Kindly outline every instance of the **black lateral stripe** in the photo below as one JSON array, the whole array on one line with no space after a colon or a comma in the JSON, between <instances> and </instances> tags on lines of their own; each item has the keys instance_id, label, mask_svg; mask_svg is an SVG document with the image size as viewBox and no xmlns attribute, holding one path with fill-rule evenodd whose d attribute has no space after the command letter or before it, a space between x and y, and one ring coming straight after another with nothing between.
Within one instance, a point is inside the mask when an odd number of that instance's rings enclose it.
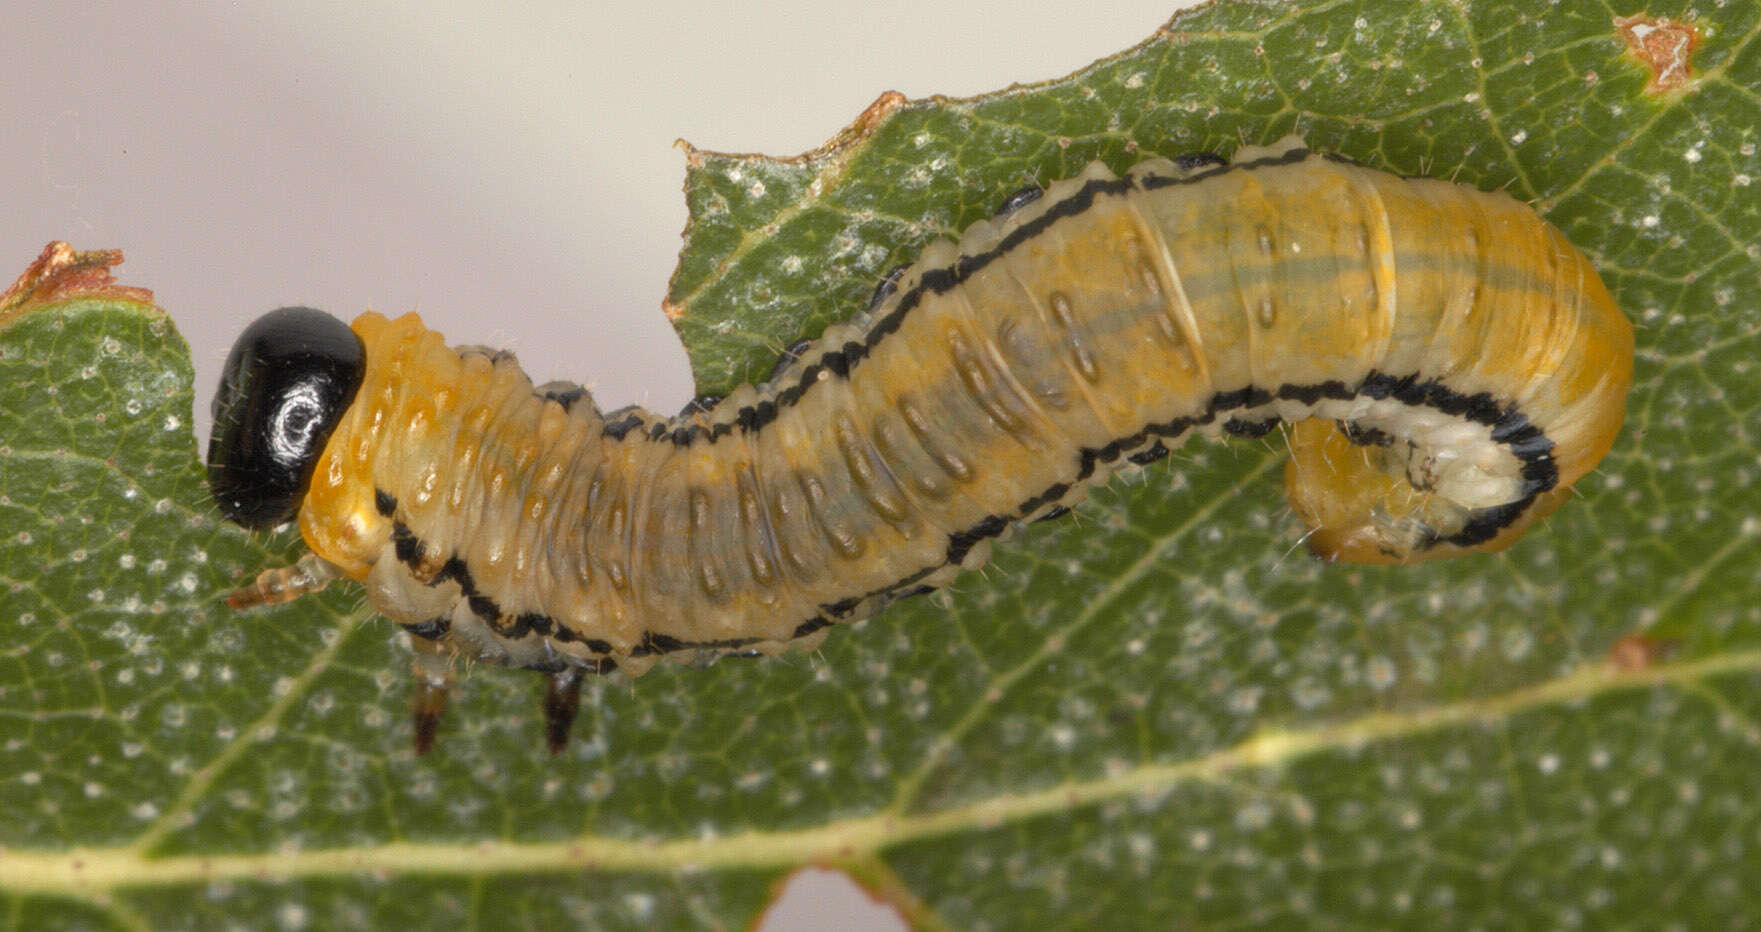
<instances>
[{"instance_id":1,"label":"black lateral stripe","mask_svg":"<svg viewBox=\"0 0 1761 932\"><path fill-rule=\"evenodd\" d=\"M419 561L423 547L421 543L409 528L401 522L393 522L392 539L396 558L402 563L414 569Z\"/></svg>"},{"instance_id":2,"label":"black lateral stripe","mask_svg":"<svg viewBox=\"0 0 1761 932\"><path fill-rule=\"evenodd\" d=\"M903 275L911 267L907 262L893 267L881 277L870 297L865 310L871 313L876 310L897 290L897 286ZM794 358L801 358L811 347L811 341L804 341L804 345L799 345L793 355Z\"/></svg>"},{"instance_id":3,"label":"black lateral stripe","mask_svg":"<svg viewBox=\"0 0 1761 932\"><path fill-rule=\"evenodd\" d=\"M462 559L455 554L444 563L435 580L436 584L448 580L455 581L461 586L461 590L467 593L474 592L475 588L468 569Z\"/></svg>"},{"instance_id":4,"label":"black lateral stripe","mask_svg":"<svg viewBox=\"0 0 1761 932\"><path fill-rule=\"evenodd\" d=\"M1293 400L1306 405L1313 405L1324 399L1341 400L1351 400L1356 393L1339 380L1331 380L1307 386L1289 385L1280 386L1276 394L1280 400Z\"/></svg>"},{"instance_id":5,"label":"black lateral stripe","mask_svg":"<svg viewBox=\"0 0 1761 932\"><path fill-rule=\"evenodd\" d=\"M400 626L414 636L433 641L438 640L446 635L450 630L450 619L444 616L440 616L420 622L404 624Z\"/></svg>"},{"instance_id":6,"label":"black lateral stripe","mask_svg":"<svg viewBox=\"0 0 1761 932\"><path fill-rule=\"evenodd\" d=\"M552 619L553 629L551 635L558 643L567 643L574 642L583 644L591 651L598 654L610 654L613 650L613 646L610 642L596 638L584 638L565 625L557 623Z\"/></svg>"},{"instance_id":7,"label":"black lateral stripe","mask_svg":"<svg viewBox=\"0 0 1761 932\"><path fill-rule=\"evenodd\" d=\"M912 586L942 567L945 564L931 564L886 585L871 590L860 595L820 606L823 612L839 619L847 616L863 602L876 598L886 599L896 596L901 589ZM918 587L928 589L934 587Z\"/></svg>"},{"instance_id":8,"label":"black lateral stripe","mask_svg":"<svg viewBox=\"0 0 1761 932\"><path fill-rule=\"evenodd\" d=\"M1068 507L1064 506L1056 506L1038 517L1033 519L1035 523L1040 523L1057 519L1070 514L1072 510Z\"/></svg>"},{"instance_id":9,"label":"black lateral stripe","mask_svg":"<svg viewBox=\"0 0 1761 932\"><path fill-rule=\"evenodd\" d=\"M375 488L375 510L381 517L390 517L395 514L398 502L395 496L385 490Z\"/></svg>"},{"instance_id":10,"label":"black lateral stripe","mask_svg":"<svg viewBox=\"0 0 1761 932\"><path fill-rule=\"evenodd\" d=\"M698 650L702 649L719 650L735 649L762 642L764 638L752 637L730 638L705 641L687 641L668 635L647 631L643 635L640 643L629 652L631 657L664 654L687 650Z\"/></svg>"},{"instance_id":11,"label":"black lateral stripe","mask_svg":"<svg viewBox=\"0 0 1761 932\"><path fill-rule=\"evenodd\" d=\"M1469 547L1484 543L1492 538L1505 527L1514 522L1533 504L1536 495L1532 493L1517 501L1476 511L1460 531L1441 541L1461 546Z\"/></svg>"},{"instance_id":12,"label":"black lateral stripe","mask_svg":"<svg viewBox=\"0 0 1761 932\"><path fill-rule=\"evenodd\" d=\"M1062 499L1070 490L1069 483L1057 482L1048 487L1040 493L1024 502L1016 512L1023 518L1038 512L1043 506Z\"/></svg>"},{"instance_id":13,"label":"black lateral stripe","mask_svg":"<svg viewBox=\"0 0 1761 932\"><path fill-rule=\"evenodd\" d=\"M573 386L565 389L547 390L542 393L542 397L555 401L566 411L572 410L573 406L589 395L585 387Z\"/></svg>"},{"instance_id":14,"label":"black lateral stripe","mask_svg":"<svg viewBox=\"0 0 1761 932\"><path fill-rule=\"evenodd\" d=\"M1148 465L1170 456L1170 450L1159 441L1155 441L1146 449L1126 456L1129 462L1139 465Z\"/></svg>"},{"instance_id":15,"label":"black lateral stripe","mask_svg":"<svg viewBox=\"0 0 1761 932\"><path fill-rule=\"evenodd\" d=\"M1240 163L1229 163L1179 175L1128 175L1110 180L1092 179L1037 217L1011 231L988 251L958 257L952 265L922 271L916 284L901 293L892 311L875 321L860 342L850 342L829 350L801 369L793 384L777 392L774 399L738 411L733 419L708 426L702 424L674 425L665 420L650 426L632 413L633 423L608 417L604 433L618 440L636 428L648 427L654 440L670 435L674 444L685 445L700 440L713 443L737 429L745 433L761 429L775 419L778 411L796 404L818 382L822 371L846 377L883 341L899 329L906 315L921 303L925 295L946 293L1006 254L1053 228L1059 221L1085 213L1102 197L1122 196L1139 187L1148 190L1198 183L1225 173L1298 163L1312 155L1309 149L1298 148L1278 156ZM883 290L894 272L889 272L876 291ZM782 367L773 370L773 378L781 374Z\"/></svg>"},{"instance_id":16,"label":"black lateral stripe","mask_svg":"<svg viewBox=\"0 0 1761 932\"><path fill-rule=\"evenodd\" d=\"M1351 421L1335 421L1336 425L1349 442L1357 446L1390 446L1393 442L1393 436L1377 428L1365 427Z\"/></svg>"},{"instance_id":17,"label":"black lateral stripe","mask_svg":"<svg viewBox=\"0 0 1761 932\"><path fill-rule=\"evenodd\" d=\"M1209 152L1192 152L1177 156L1172 159L1178 169L1189 172L1210 167L1227 165L1227 159L1217 154Z\"/></svg>"},{"instance_id":18,"label":"black lateral stripe","mask_svg":"<svg viewBox=\"0 0 1761 932\"><path fill-rule=\"evenodd\" d=\"M945 564L959 564L980 541L1000 535L1010 524L1009 518L998 515L989 515L966 530L954 533L950 538L945 557Z\"/></svg>"},{"instance_id":19,"label":"black lateral stripe","mask_svg":"<svg viewBox=\"0 0 1761 932\"><path fill-rule=\"evenodd\" d=\"M822 617L817 616L802 623L796 627L791 635L791 639L799 639L831 625L831 621Z\"/></svg>"},{"instance_id":20,"label":"black lateral stripe","mask_svg":"<svg viewBox=\"0 0 1761 932\"><path fill-rule=\"evenodd\" d=\"M1271 418L1257 421L1234 418L1230 418L1223 423L1222 430L1234 436L1245 438L1254 439L1266 436L1274 430L1281 421L1277 418Z\"/></svg>"},{"instance_id":21,"label":"black lateral stripe","mask_svg":"<svg viewBox=\"0 0 1761 932\"><path fill-rule=\"evenodd\" d=\"M486 622L494 630L502 614L500 607L495 601L488 597L480 594L472 594L467 597L467 602L473 613Z\"/></svg>"},{"instance_id":22,"label":"black lateral stripe","mask_svg":"<svg viewBox=\"0 0 1761 932\"><path fill-rule=\"evenodd\" d=\"M633 430L638 430L645 424L639 414L632 412L617 416L608 416L602 430L602 434L616 440L621 440Z\"/></svg>"},{"instance_id":23,"label":"black lateral stripe","mask_svg":"<svg viewBox=\"0 0 1761 932\"><path fill-rule=\"evenodd\" d=\"M456 581L470 609L498 636L516 640L533 633L553 638L560 643L579 642L596 654L609 655L615 650L610 642L595 638L585 638L543 613L522 613L505 622L503 610L495 600L478 590L466 563L456 553L444 563L430 586L449 580ZM667 635L648 632L630 655L639 656L691 649L733 649L760 642L762 638L734 638L700 642L684 641ZM422 542L406 525L394 521L393 540L400 561L412 565L423 548ZM443 636L450 630L450 621L444 617L404 626L413 633L433 640ZM600 672L608 672L617 666L608 656L600 660ZM916 582L926 572L908 577L907 582Z\"/></svg>"},{"instance_id":24,"label":"black lateral stripe","mask_svg":"<svg viewBox=\"0 0 1761 932\"><path fill-rule=\"evenodd\" d=\"M1251 408L1270 404L1274 399L1273 394L1255 386L1249 385L1240 389L1220 393L1212 397L1206 409L1211 415L1240 408Z\"/></svg>"},{"instance_id":25,"label":"black lateral stripe","mask_svg":"<svg viewBox=\"0 0 1761 932\"><path fill-rule=\"evenodd\" d=\"M992 216L998 218L1007 217L1044 196L1045 189L1036 183L1019 189L1007 196L996 209Z\"/></svg>"},{"instance_id":26,"label":"black lateral stripe","mask_svg":"<svg viewBox=\"0 0 1761 932\"><path fill-rule=\"evenodd\" d=\"M812 340L804 338L792 344L781 354L775 362L767 381L774 381L781 376L788 366L798 360L812 345ZM905 266L899 266L895 271L902 271ZM888 281L883 278L883 285Z\"/></svg>"},{"instance_id":27,"label":"black lateral stripe","mask_svg":"<svg viewBox=\"0 0 1761 932\"><path fill-rule=\"evenodd\" d=\"M1394 377L1372 372L1354 390L1335 380L1311 385L1282 385L1270 392L1250 386L1212 396L1202 417L1179 417L1163 424L1153 424L1099 448L1082 448L1077 455L1077 481L1091 478L1098 463L1113 462L1125 450L1135 450L1154 437L1173 439L1195 426L1214 422L1218 412L1268 404L1275 398L1348 400L1360 395L1384 398L1401 394L1422 399L1423 406L1456 411L1458 416L1481 422L1494 421L1491 439L1505 446L1521 464L1526 496L1517 501L1476 511L1457 534L1425 542L1426 547L1447 543L1471 547L1489 540L1525 513L1539 493L1555 487L1558 467L1551 457L1553 443L1518 410L1498 408L1496 418L1487 418L1483 411L1490 402L1451 391L1437 382L1421 382L1416 376ZM867 595L834 603L830 608L852 610L870 595L899 591L947 565L960 563L978 541L999 535L1011 521L1005 517L991 514L965 529L951 534L944 562L922 567L900 580ZM1070 484L1057 481L1021 503L1013 514L1023 518L1070 493ZM1262 424L1267 431L1280 422L1275 417ZM1152 458L1167 456L1165 448ZM1367 441L1370 433L1358 435Z\"/></svg>"},{"instance_id":28,"label":"black lateral stripe","mask_svg":"<svg viewBox=\"0 0 1761 932\"><path fill-rule=\"evenodd\" d=\"M682 407L678 417L686 418L696 415L709 413L723 400L723 396L712 394L703 394L695 397L689 401Z\"/></svg>"}]
</instances>

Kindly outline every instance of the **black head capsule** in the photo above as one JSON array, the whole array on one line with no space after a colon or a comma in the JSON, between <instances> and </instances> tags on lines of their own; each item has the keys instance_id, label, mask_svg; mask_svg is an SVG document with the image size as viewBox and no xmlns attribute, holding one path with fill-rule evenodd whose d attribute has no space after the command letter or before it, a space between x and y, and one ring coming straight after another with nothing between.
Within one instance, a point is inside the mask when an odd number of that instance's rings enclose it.
<instances>
[{"instance_id":1,"label":"black head capsule","mask_svg":"<svg viewBox=\"0 0 1761 932\"><path fill-rule=\"evenodd\" d=\"M247 528L270 528L293 518L326 442L356 394L364 375L365 357L361 341L346 324L320 310L288 306L265 314L244 331L229 354L212 407L214 421L207 458L208 485L226 518Z\"/></svg>"}]
</instances>

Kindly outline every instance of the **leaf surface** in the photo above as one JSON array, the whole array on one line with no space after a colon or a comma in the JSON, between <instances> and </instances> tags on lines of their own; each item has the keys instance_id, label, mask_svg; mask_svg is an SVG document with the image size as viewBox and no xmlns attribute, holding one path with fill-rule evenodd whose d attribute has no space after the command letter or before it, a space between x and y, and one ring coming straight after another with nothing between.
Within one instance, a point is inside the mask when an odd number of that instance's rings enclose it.
<instances>
[{"instance_id":1,"label":"leaf surface","mask_svg":"<svg viewBox=\"0 0 1761 932\"><path fill-rule=\"evenodd\" d=\"M1649 6L1696 32L1688 83L1659 91L1607 6L1590 3L1331 3L1219 3L1183 14L1144 44L1066 78L968 100L888 101L833 146L792 161L693 152L687 190L693 216L669 303L705 393L764 377L779 349L860 308L883 270L984 216L1012 190L1072 174L1096 157L1122 170L1141 158L1267 142L1299 128L1313 145L1395 172L1444 176L1528 198L1594 259L1639 333L1636 383L1622 440L1574 501L1505 555L1399 569L1321 565L1293 549L1300 531L1280 498L1278 440L1188 446L1168 463L1120 477L1069 520L1035 527L984 571L832 637L817 655L656 670L638 681L590 683L570 751L551 760L540 742L536 677L476 669L455 699L436 755L409 754L407 650L350 586L271 612L228 613L218 596L242 578L297 553L293 537L252 537L218 523L187 436L190 368L180 337L141 295L70 287L0 311L0 886L12 927L217 925L747 926L788 872L806 863L839 863L925 928L1255 926L1704 928L1761 913L1761 806L1753 789L1761 764L1761 388L1757 387L1761 221L1756 7Z\"/></svg>"}]
</instances>

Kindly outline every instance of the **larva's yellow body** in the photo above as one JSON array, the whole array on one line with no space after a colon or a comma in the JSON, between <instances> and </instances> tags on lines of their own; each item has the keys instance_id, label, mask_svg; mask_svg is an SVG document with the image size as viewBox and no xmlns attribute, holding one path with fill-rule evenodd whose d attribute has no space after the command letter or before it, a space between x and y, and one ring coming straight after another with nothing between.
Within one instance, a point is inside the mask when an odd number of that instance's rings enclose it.
<instances>
[{"instance_id":1,"label":"larva's yellow body","mask_svg":"<svg viewBox=\"0 0 1761 932\"><path fill-rule=\"evenodd\" d=\"M451 350L415 317L362 316L352 324L365 349L365 380L325 447L298 514L314 554L365 584L376 607L420 636L515 665L641 672L663 654L816 645L826 624L856 618L984 560L992 537L1065 506L1125 461L1149 462L1190 432L1259 434L1279 420L1295 423L1289 493L1318 553L1342 560L1396 562L1503 548L1564 499L1570 486L1607 452L1620 425L1631 374L1632 331L1585 258L1521 202L1442 181L1404 178L1315 156L1290 139L1271 149L1243 149L1232 163L1147 161L1120 179L1097 164L1031 203L930 247L860 319L833 328L764 386L745 386L706 410L667 419L637 409L603 415L579 393L537 392L510 358Z\"/></svg>"}]
</instances>

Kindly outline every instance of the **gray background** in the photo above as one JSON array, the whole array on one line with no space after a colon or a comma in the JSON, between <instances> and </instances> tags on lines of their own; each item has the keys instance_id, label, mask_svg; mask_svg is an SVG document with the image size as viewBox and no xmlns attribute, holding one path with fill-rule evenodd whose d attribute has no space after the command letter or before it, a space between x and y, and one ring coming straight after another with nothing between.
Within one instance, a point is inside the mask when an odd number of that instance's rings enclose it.
<instances>
[{"instance_id":1,"label":"gray background","mask_svg":"<svg viewBox=\"0 0 1761 932\"><path fill-rule=\"evenodd\" d=\"M263 309L297 302L323 307L347 319L367 307L394 314L414 309L452 341L514 348L537 382L564 377L589 385L605 409L638 402L671 413L692 396L684 354L659 308L685 219L677 136L709 149L789 155L820 145L884 90L964 96L1061 75L1146 38L1183 0L1136 0L1064 5L1048 0L978 0L794 4L658 0L609 0L599 3L304 3L107 4L66 2L9 5L0 66L5 223L0 225L0 274L9 280L50 240L126 250L121 280L150 287L190 341L198 376L196 429L205 433L211 387L233 337ZM831 872L802 873L761 929L896 929L900 921Z\"/></svg>"}]
</instances>

